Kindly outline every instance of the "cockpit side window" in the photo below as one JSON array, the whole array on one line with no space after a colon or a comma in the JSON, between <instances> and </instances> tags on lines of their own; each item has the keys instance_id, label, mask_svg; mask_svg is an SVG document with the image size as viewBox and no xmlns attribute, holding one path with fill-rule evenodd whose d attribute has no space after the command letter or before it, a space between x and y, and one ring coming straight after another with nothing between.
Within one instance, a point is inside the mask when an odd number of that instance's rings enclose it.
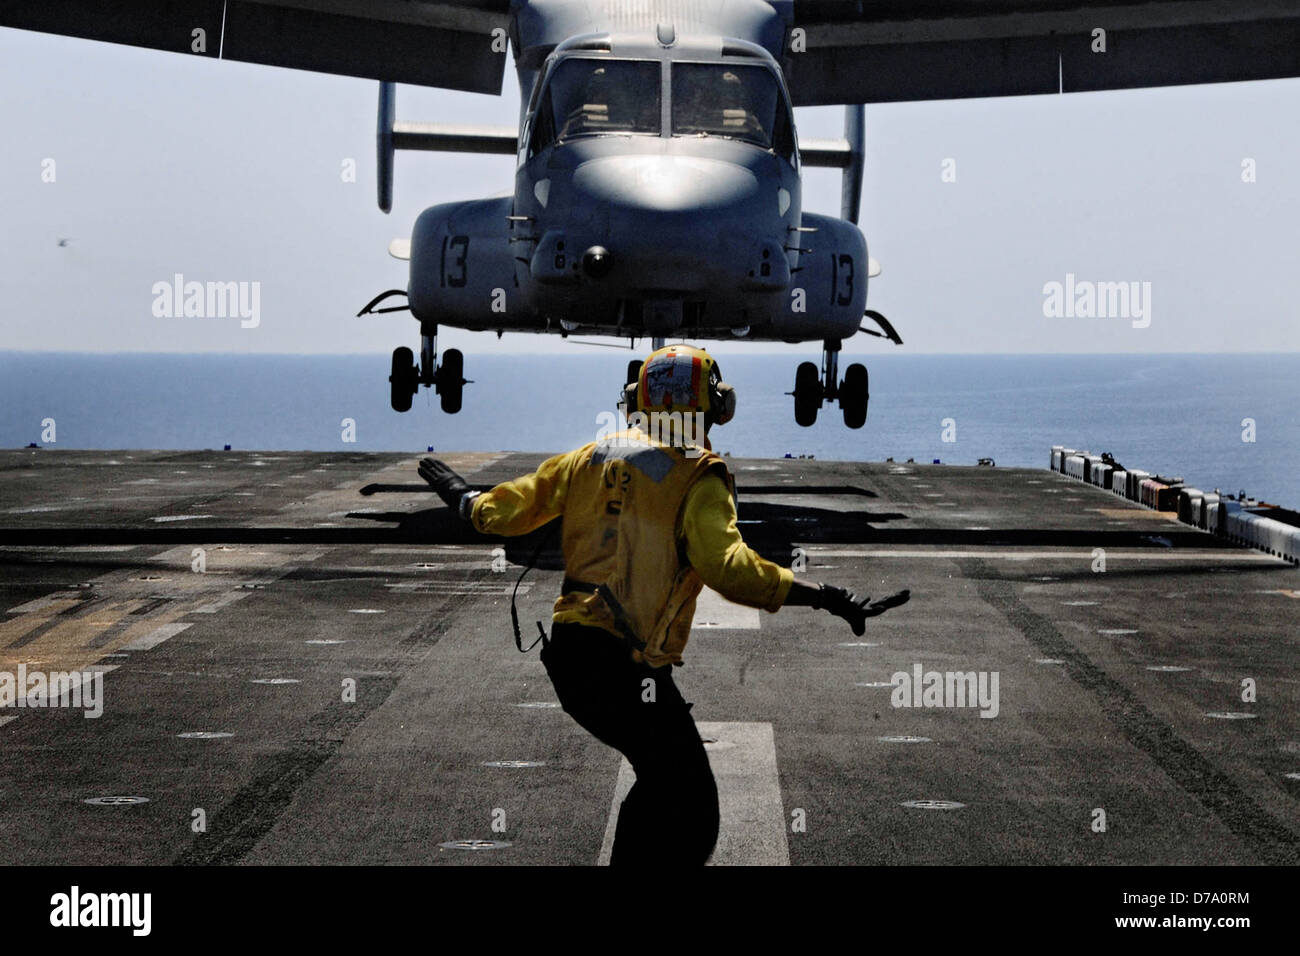
<instances>
[{"instance_id":1,"label":"cockpit side window","mask_svg":"<svg viewBox=\"0 0 1300 956\"><path fill-rule=\"evenodd\" d=\"M551 106L549 89L541 95L537 109L532 122L529 145L529 156L534 155L555 141L554 113Z\"/></svg>"},{"instance_id":2,"label":"cockpit side window","mask_svg":"<svg viewBox=\"0 0 1300 956\"><path fill-rule=\"evenodd\" d=\"M782 101L776 106L775 123L773 134L773 148L778 155L784 158L793 165L796 159L796 150L794 129L790 108Z\"/></svg>"},{"instance_id":3,"label":"cockpit side window","mask_svg":"<svg viewBox=\"0 0 1300 956\"><path fill-rule=\"evenodd\" d=\"M722 136L736 139L774 150L789 159L793 157L794 150L787 105L783 101L776 79L764 67L739 64L673 63L672 74L672 135Z\"/></svg>"},{"instance_id":4,"label":"cockpit side window","mask_svg":"<svg viewBox=\"0 0 1300 956\"><path fill-rule=\"evenodd\" d=\"M584 58L575 57L563 61L553 70L541 95L532 128L529 153L535 153L554 143L578 136L604 134L642 134L659 135L661 126L660 85L660 64L656 61L643 61Z\"/></svg>"}]
</instances>

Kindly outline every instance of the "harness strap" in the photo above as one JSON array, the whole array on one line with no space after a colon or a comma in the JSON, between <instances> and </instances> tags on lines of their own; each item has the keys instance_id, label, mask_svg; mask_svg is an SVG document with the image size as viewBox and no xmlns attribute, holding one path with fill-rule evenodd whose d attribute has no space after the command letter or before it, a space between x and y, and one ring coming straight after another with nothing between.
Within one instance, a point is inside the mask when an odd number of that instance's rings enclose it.
<instances>
[{"instance_id":1,"label":"harness strap","mask_svg":"<svg viewBox=\"0 0 1300 956\"><path fill-rule=\"evenodd\" d=\"M647 644L637 637L625 610L606 584L594 584L566 577L563 582L561 591L562 595L577 592L598 594L612 613L615 624L629 649L644 652Z\"/></svg>"},{"instance_id":2,"label":"harness strap","mask_svg":"<svg viewBox=\"0 0 1300 956\"><path fill-rule=\"evenodd\" d=\"M596 587L596 593L602 598L613 614L616 626L631 650L644 652L647 643L637 637L624 609L611 590L607 585L602 583Z\"/></svg>"}]
</instances>

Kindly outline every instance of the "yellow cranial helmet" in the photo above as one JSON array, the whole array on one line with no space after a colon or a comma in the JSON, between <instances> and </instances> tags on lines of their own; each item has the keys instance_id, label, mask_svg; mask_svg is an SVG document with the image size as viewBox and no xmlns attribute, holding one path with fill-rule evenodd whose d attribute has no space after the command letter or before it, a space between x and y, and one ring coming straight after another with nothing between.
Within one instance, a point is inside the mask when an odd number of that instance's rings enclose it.
<instances>
[{"instance_id":1,"label":"yellow cranial helmet","mask_svg":"<svg viewBox=\"0 0 1300 956\"><path fill-rule=\"evenodd\" d=\"M724 424L734 417L736 402L735 390L722 381L719 367L715 359L702 349L680 344L667 346L650 354L643 364L637 382L627 387L625 397L628 410L646 413L659 412L704 413L709 424Z\"/></svg>"}]
</instances>

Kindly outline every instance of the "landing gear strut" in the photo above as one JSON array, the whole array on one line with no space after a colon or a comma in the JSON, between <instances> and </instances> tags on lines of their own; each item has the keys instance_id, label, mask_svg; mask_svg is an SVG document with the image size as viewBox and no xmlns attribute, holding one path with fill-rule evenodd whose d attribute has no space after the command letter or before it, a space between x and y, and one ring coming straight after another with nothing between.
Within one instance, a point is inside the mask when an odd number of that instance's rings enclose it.
<instances>
[{"instance_id":1,"label":"landing gear strut","mask_svg":"<svg viewBox=\"0 0 1300 956\"><path fill-rule=\"evenodd\" d=\"M838 356L841 346L840 340L825 340L823 344L823 360L821 370L812 362L801 363L797 368L795 388L792 394L795 400L795 420L800 426L809 427L815 423L819 409L824 402L839 402L846 426L856 429L864 425L867 415L869 396L869 381L867 369L859 363L850 364L842 382L838 379Z\"/></svg>"},{"instance_id":2,"label":"landing gear strut","mask_svg":"<svg viewBox=\"0 0 1300 956\"><path fill-rule=\"evenodd\" d=\"M393 351L390 378L390 402L393 409L399 412L409 411L419 386L432 387L439 396L442 410L450 415L462 410L463 385L470 382L463 378L463 355L458 349L448 349L443 352L441 365L437 363L437 351L436 346L437 328L436 324L422 324L420 363L416 366L411 348L399 347Z\"/></svg>"}]
</instances>

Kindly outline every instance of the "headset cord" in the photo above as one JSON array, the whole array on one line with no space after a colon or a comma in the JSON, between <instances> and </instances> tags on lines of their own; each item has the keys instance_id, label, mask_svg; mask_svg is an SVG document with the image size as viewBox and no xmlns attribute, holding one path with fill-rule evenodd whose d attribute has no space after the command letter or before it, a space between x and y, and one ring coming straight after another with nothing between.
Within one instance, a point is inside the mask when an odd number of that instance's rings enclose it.
<instances>
[{"instance_id":1,"label":"headset cord","mask_svg":"<svg viewBox=\"0 0 1300 956\"><path fill-rule=\"evenodd\" d=\"M510 609L515 643L518 651L522 653L528 653L539 643L544 643L548 637L546 630L540 621L535 621L540 635L525 649L522 644L522 635L518 617L516 601L519 586L523 579L535 565L542 551L550 543L561 521L555 520L537 545L523 570L517 579L512 592Z\"/></svg>"}]
</instances>

